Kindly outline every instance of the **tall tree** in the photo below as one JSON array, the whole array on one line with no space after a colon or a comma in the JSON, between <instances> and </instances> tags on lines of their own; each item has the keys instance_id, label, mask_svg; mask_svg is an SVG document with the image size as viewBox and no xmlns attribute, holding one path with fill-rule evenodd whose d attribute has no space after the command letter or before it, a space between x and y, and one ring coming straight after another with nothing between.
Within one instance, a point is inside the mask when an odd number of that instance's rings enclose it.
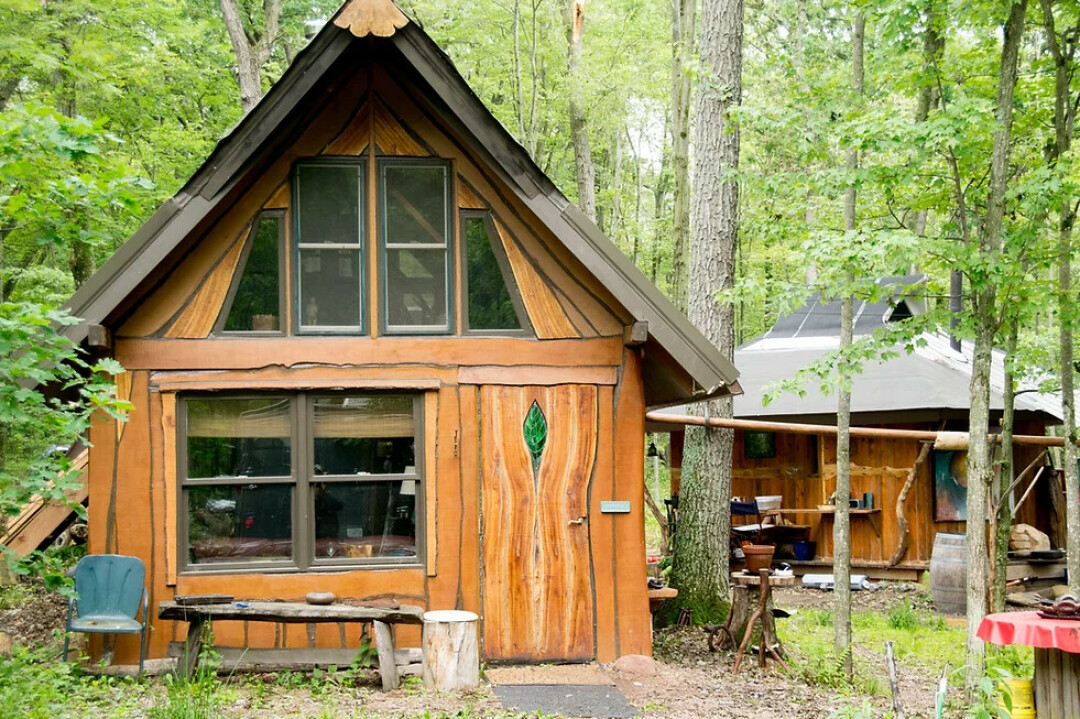
<instances>
[{"instance_id":1,"label":"tall tree","mask_svg":"<svg viewBox=\"0 0 1080 719\"><path fill-rule=\"evenodd\" d=\"M670 297L681 309L686 310L687 300L690 223L690 156L691 110L693 99L691 76L691 66L696 50L696 26L697 0L670 0L672 12L671 113L671 153L674 176L672 226L673 254Z\"/></svg>"},{"instance_id":2,"label":"tall tree","mask_svg":"<svg viewBox=\"0 0 1080 719\"><path fill-rule=\"evenodd\" d=\"M582 65L585 0L567 0L568 88L569 121L574 154L578 200L578 205L590 219L596 221L596 172L591 153L584 95L584 69Z\"/></svg>"},{"instance_id":3,"label":"tall tree","mask_svg":"<svg viewBox=\"0 0 1080 719\"><path fill-rule=\"evenodd\" d=\"M734 355L734 307L716 302L716 292L732 289L735 273L735 252L739 229L738 182L735 176L739 159L739 131L732 112L741 102L744 11L743 0L704 0L701 7L699 51L702 70L695 107L689 294L689 318L729 359ZM733 435L730 430L690 428L687 432L680 506L680 526L676 536L674 571L682 602L696 607L717 608L728 601L730 513L726 510L730 501ZM731 398L710 402L710 413L722 417L732 417Z\"/></svg>"},{"instance_id":4,"label":"tall tree","mask_svg":"<svg viewBox=\"0 0 1080 719\"><path fill-rule=\"evenodd\" d=\"M837 425L837 471L833 536L834 548L834 648L847 676L851 681L853 671L851 647L851 544L849 503L851 495L850 430L851 408L851 369L849 361L842 360L838 366L839 374ZM863 93L864 81L865 16L860 12L854 20L851 37L852 68L851 85L853 99L857 104ZM859 158L857 148L853 146L847 150L846 167L849 175L843 210L845 231L850 237L856 233L856 200L855 173L858 168ZM853 344L853 287L843 293L841 304L841 325L839 347L841 354ZM847 269L848 286L854 286L854 270Z\"/></svg>"},{"instance_id":5,"label":"tall tree","mask_svg":"<svg viewBox=\"0 0 1080 719\"><path fill-rule=\"evenodd\" d=\"M219 0L220 10L237 62L237 76L243 110L246 115L262 98L262 68L269 59L279 38L281 11L281 0L263 0L261 6L261 23L240 0Z\"/></svg>"},{"instance_id":6,"label":"tall tree","mask_svg":"<svg viewBox=\"0 0 1080 719\"><path fill-rule=\"evenodd\" d=\"M1060 348L1060 374L1063 421L1066 441L1063 453L1064 474L1066 491L1067 559L1070 590L1074 593L1080 592L1080 494L1069 489L1078 486L1075 403L1072 268L1072 229L1078 212L1072 193L1063 195L1056 201L1058 253L1058 292L1057 296ZM1040 0L1047 43L1054 63L1054 139L1048 150L1050 165L1056 169L1059 162L1069 153L1074 127L1076 108L1071 89L1079 24L1060 33L1056 26L1054 8L1055 3L1050 0Z\"/></svg>"},{"instance_id":7,"label":"tall tree","mask_svg":"<svg viewBox=\"0 0 1080 719\"><path fill-rule=\"evenodd\" d=\"M967 513L967 643L968 669L966 686L969 696L973 696L984 673L984 645L976 633L986 612L988 579L987 527L987 506L988 490L993 475L991 442L989 436L990 371L995 337L999 328L997 301L998 297L998 278L994 268L1002 259L1003 227L1011 145L1011 133L1020 44L1024 28L1027 0L1017 0L1011 4L1005 24L999 69L989 184L986 207L975 250L976 263L972 273L972 313L975 329L970 392Z\"/></svg>"}]
</instances>

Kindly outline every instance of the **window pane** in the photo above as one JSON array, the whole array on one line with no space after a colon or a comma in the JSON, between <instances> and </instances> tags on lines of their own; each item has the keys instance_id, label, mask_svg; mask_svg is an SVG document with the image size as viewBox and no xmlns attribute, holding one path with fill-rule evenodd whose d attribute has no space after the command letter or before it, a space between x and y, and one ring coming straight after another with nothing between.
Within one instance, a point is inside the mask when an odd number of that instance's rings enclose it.
<instances>
[{"instance_id":1,"label":"window pane","mask_svg":"<svg viewBox=\"0 0 1080 719\"><path fill-rule=\"evenodd\" d=\"M291 517L292 489L290 485L274 484L264 485L250 484L230 486L192 487L185 490L187 501L189 564L204 564L220 562L285 560L292 556L292 530Z\"/></svg>"},{"instance_id":2,"label":"window pane","mask_svg":"<svg viewBox=\"0 0 1080 719\"><path fill-rule=\"evenodd\" d=\"M447 175L445 166L388 165L384 167L384 218L387 244L406 243L445 244L447 233Z\"/></svg>"},{"instance_id":3,"label":"window pane","mask_svg":"<svg viewBox=\"0 0 1080 719\"><path fill-rule=\"evenodd\" d=\"M258 221L251 239L251 247L231 306L224 327L225 331L279 330L279 231L281 217L267 217Z\"/></svg>"},{"instance_id":4,"label":"window pane","mask_svg":"<svg viewBox=\"0 0 1080 719\"><path fill-rule=\"evenodd\" d=\"M297 168L299 243L339 243L360 244L360 200L359 165L302 165Z\"/></svg>"},{"instance_id":5,"label":"window pane","mask_svg":"<svg viewBox=\"0 0 1080 719\"><path fill-rule=\"evenodd\" d=\"M360 302L360 254L354 250L328 250L300 249L300 322L303 327L359 327L361 323Z\"/></svg>"},{"instance_id":6,"label":"window pane","mask_svg":"<svg viewBox=\"0 0 1080 719\"><path fill-rule=\"evenodd\" d=\"M290 402L286 397L236 399L200 399L187 401L187 478L244 477L291 477L291 421Z\"/></svg>"},{"instance_id":7,"label":"window pane","mask_svg":"<svg viewBox=\"0 0 1080 719\"><path fill-rule=\"evenodd\" d=\"M398 481L332 482L314 484L312 488L315 520L316 556L321 558L416 557L416 498L417 482L413 480Z\"/></svg>"},{"instance_id":8,"label":"window pane","mask_svg":"<svg viewBox=\"0 0 1080 719\"><path fill-rule=\"evenodd\" d=\"M386 272L386 313L388 326L448 328L446 301L446 250L420 250L390 249L385 252Z\"/></svg>"},{"instance_id":9,"label":"window pane","mask_svg":"<svg viewBox=\"0 0 1080 719\"><path fill-rule=\"evenodd\" d=\"M494 251L488 229L488 224L483 218L474 217L465 219L466 260L468 287L468 320L470 329L522 329L508 288Z\"/></svg>"},{"instance_id":10,"label":"window pane","mask_svg":"<svg viewBox=\"0 0 1080 719\"><path fill-rule=\"evenodd\" d=\"M409 474L415 473L415 434L412 397L396 395L371 395L373 396L319 398L313 401L314 429L314 475Z\"/></svg>"}]
</instances>

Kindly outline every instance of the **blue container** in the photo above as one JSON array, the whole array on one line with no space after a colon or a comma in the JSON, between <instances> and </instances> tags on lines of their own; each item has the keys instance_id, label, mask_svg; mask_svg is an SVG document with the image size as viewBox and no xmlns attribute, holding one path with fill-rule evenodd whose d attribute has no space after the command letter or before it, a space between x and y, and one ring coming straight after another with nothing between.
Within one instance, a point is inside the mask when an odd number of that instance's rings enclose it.
<instances>
[{"instance_id":1,"label":"blue container","mask_svg":"<svg viewBox=\"0 0 1080 719\"><path fill-rule=\"evenodd\" d=\"M814 560L816 553L816 543L812 541L799 540L793 543L793 550L796 561L805 561Z\"/></svg>"}]
</instances>

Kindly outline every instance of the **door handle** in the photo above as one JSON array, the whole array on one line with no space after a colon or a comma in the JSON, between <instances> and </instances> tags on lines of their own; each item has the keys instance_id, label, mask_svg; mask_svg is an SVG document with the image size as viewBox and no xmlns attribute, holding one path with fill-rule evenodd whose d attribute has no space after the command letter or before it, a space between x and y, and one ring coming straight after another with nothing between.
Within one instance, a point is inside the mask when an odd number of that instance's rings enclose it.
<instances>
[{"instance_id":1,"label":"door handle","mask_svg":"<svg viewBox=\"0 0 1080 719\"><path fill-rule=\"evenodd\" d=\"M568 525L581 525L587 522L587 515L583 515L575 519L568 520Z\"/></svg>"}]
</instances>

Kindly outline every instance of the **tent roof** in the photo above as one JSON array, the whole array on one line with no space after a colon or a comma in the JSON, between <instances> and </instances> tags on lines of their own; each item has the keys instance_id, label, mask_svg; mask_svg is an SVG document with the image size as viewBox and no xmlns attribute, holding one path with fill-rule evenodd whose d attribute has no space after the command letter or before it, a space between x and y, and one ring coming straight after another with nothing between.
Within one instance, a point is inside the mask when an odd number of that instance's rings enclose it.
<instances>
[{"instance_id":1,"label":"tent roof","mask_svg":"<svg viewBox=\"0 0 1080 719\"><path fill-rule=\"evenodd\" d=\"M739 392L736 368L660 292L575 205L558 190L467 85L448 57L415 22L410 22L390 0L349 0L301 53L263 99L219 144L187 184L161 207L70 300L67 307L84 322L65 331L78 342L86 337L90 325L115 323L155 286L181 257L194 229L220 211L225 197L248 181L306 118L306 110L328 86L334 70L363 52L413 76L471 147L525 204L637 320L649 323L644 366L647 402L653 406Z\"/></svg>"}]
</instances>

